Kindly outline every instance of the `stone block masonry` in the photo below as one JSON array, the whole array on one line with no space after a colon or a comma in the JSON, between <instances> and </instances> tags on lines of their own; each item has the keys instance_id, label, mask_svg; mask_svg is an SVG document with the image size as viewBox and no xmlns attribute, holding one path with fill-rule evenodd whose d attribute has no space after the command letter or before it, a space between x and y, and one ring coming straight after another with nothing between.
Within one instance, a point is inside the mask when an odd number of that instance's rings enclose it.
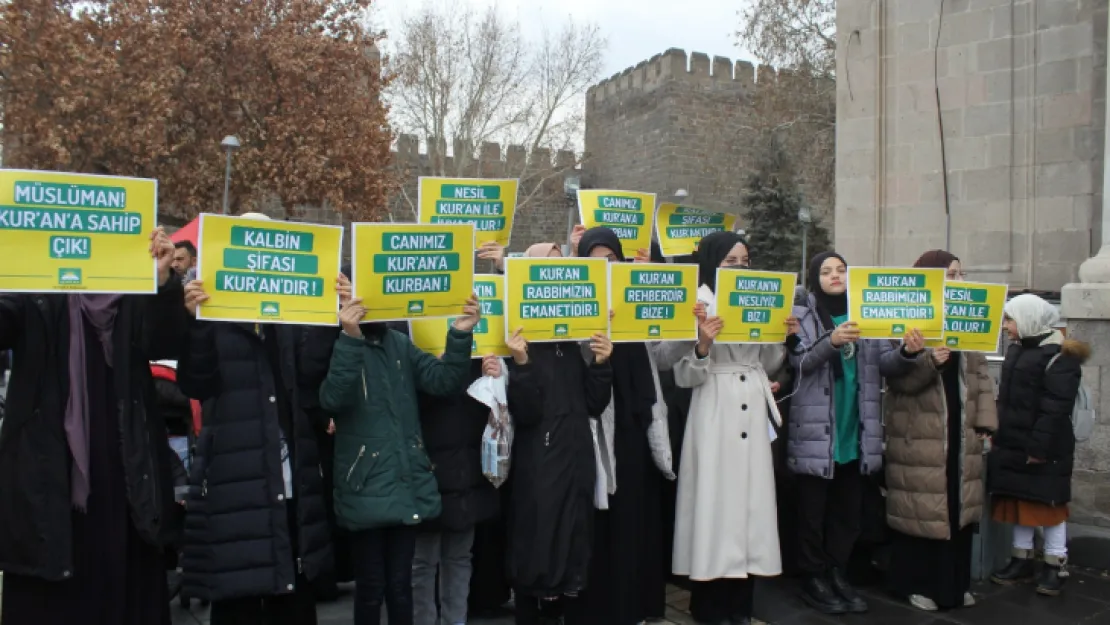
<instances>
[{"instance_id":1,"label":"stone block masonry","mask_svg":"<svg viewBox=\"0 0 1110 625\"><path fill-rule=\"evenodd\" d=\"M767 118L769 101L782 102L784 94L793 92L807 96L824 87L832 103L832 85L815 85L796 80L793 75L762 65L758 70L750 63L672 48L593 86L587 93L585 146L586 158L583 164L583 185L593 188L615 188L655 193L660 201L672 201L675 190L684 189L689 193L686 204L742 215L741 199L746 179L758 156L758 132ZM834 188L831 180L823 179L812 148L819 139L810 127L785 125L788 152L803 184L806 197L830 230ZM771 86L778 87L776 100L761 100Z\"/></svg>"}]
</instances>

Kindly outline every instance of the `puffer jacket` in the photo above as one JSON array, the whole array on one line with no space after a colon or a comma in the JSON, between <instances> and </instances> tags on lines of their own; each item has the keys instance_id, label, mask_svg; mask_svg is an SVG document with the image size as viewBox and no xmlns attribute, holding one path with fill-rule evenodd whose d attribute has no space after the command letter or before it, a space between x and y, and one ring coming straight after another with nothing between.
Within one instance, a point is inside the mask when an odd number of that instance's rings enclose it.
<instances>
[{"instance_id":1,"label":"puffer jacket","mask_svg":"<svg viewBox=\"0 0 1110 625\"><path fill-rule=\"evenodd\" d=\"M998 402L999 426L989 458L988 489L991 494L1056 506L1068 503L1071 498L1071 478L1076 444L1071 416L1082 378L1081 364L1091 355L1089 345L1073 340L1065 340L1059 331L1049 335L1026 339L1009 347L1003 366ZM1049 363L1058 353L1060 357L1048 368ZM1040 463L1028 463L1029 458L1044 461Z\"/></svg>"},{"instance_id":2,"label":"puffer jacket","mask_svg":"<svg viewBox=\"0 0 1110 625\"><path fill-rule=\"evenodd\" d=\"M905 534L937 540L951 539L947 491L948 405L943 379L931 356L920 357L906 376L889 378L885 403L886 427L886 506L888 527ZM977 431L996 431L998 423L995 402L994 384L989 374L986 356L976 353L958 353L963 426L959 523L961 528L977 522L981 518L985 501L983 444L977 436Z\"/></svg>"},{"instance_id":3,"label":"puffer jacket","mask_svg":"<svg viewBox=\"0 0 1110 625\"><path fill-rule=\"evenodd\" d=\"M832 345L830 338L833 328L823 328L816 310L816 299L808 293L794 309L794 315L801 325L796 344L789 343L790 362L796 374L794 392L791 401L787 451L787 466L792 473L831 479L833 475L835 426L834 376L830 361L839 355L839 349ZM883 453L882 408L882 376L901 376L913 365L915 358L907 357L890 340L861 340L857 343L859 393L860 447L860 472L866 476L881 470Z\"/></svg>"}]
</instances>

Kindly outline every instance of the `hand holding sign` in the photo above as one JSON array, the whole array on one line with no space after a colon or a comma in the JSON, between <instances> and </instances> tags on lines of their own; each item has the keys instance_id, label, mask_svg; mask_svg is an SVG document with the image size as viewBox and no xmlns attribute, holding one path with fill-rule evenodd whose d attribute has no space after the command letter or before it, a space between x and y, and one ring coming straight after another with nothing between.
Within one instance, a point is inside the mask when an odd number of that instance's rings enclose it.
<instances>
[{"instance_id":1,"label":"hand holding sign","mask_svg":"<svg viewBox=\"0 0 1110 625\"><path fill-rule=\"evenodd\" d=\"M204 290L203 285L203 281L199 280L194 280L185 285L185 306L190 316L195 318L196 314L197 306L207 301L209 297Z\"/></svg>"},{"instance_id":2,"label":"hand holding sign","mask_svg":"<svg viewBox=\"0 0 1110 625\"><path fill-rule=\"evenodd\" d=\"M914 356L922 352L925 347L925 340L921 331L916 328L911 328L903 338L903 348L907 354Z\"/></svg>"},{"instance_id":3,"label":"hand holding sign","mask_svg":"<svg viewBox=\"0 0 1110 625\"><path fill-rule=\"evenodd\" d=\"M594 355L596 364L605 364L612 353L613 345L608 337L601 333L598 333L593 335L590 341L590 348Z\"/></svg>"},{"instance_id":4,"label":"hand holding sign","mask_svg":"<svg viewBox=\"0 0 1110 625\"><path fill-rule=\"evenodd\" d=\"M942 366L949 361L951 354L951 350L946 347L936 347L931 354L935 365L938 367Z\"/></svg>"},{"instance_id":5,"label":"hand holding sign","mask_svg":"<svg viewBox=\"0 0 1110 625\"><path fill-rule=\"evenodd\" d=\"M800 331L800 322L796 317L792 316L786 319L785 323L787 327L787 335L797 335Z\"/></svg>"},{"instance_id":6,"label":"hand holding sign","mask_svg":"<svg viewBox=\"0 0 1110 625\"><path fill-rule=\"evenodd\" d=\"M488 355L484 357L483 356L482 365L483 376L495 378L499 378L501 375L501 359L495 355Z\"/></svg>"},{"instance_id":7,"label":"hand holding sign","mask_svg":"<svg viewBox=\"0 0 1110 625\"><path fill-rule=\"evenodd\" d=\"M714 316L704 318L699 325L699 338L696 350L698 356L703 358L708 356L710 349L723 328L724 324L723 320L719 317Z\"/></svg>"},{"instance_id":8,"label":"hand holding sign","mask_svg":"<svg viewBox=\"0 0 1110 625\"><path fill-rule=\"evenodd\" d=\"M354 298L349 300L341 309L339 315L339 320L344 333L353 338L361 338L362 334L359 325L366 313L366 309L361 304L361 298Z\"/></svg>"},{"instance_id":9,"label":"hand holding sign","mask_svg":"<svg viewBox=\"0 0 1110 625\"><path fill-rule=\"evenodd\" d=\"M499 271L504 271L504 247L498 243L493 241L487 241L480 246L477 256L479 259L492 261L495 267Z\"/></svg>"},{"instance_id":10,"label":"hand holding sign","mask_svg":"<svg viewBox=\"0 0 1110 625\"><path fill-rule=\"evenodd\" d=\"M857 323L853 321L846 321L838 326L830 336L830 340L833 346L838 348L850 343L854 343L858 341L860 337L860 331Z\"/></svg>"},{"instance_id":11,"label":"hand holding sign","mask_svg":"<svg viewBox=\"0 0 1110 625\"><path fill-rule=\"evenodd\" d=\"M339 302L341 306L346 304L352 298L352 290L349 278L345 274L340 273L337 278L336 287Z\"/></svg>"},{"instance_id":12,"label":"hand holding sign","mask_svg":"<svg viewBox=\"0 0 1110 625\"><path fill-rule=\"evenodd\" d=\"M571 254L573 256L577 256L579 242L587 229L585 225L578 224L573 227L569 242Z\"/></svg>"},{"instance_id":13,"label":"hand holding sign","mask_svg":"<svg viewBox=\"0 0 1110 625\"><path fill-rule=\"evenodd\" d=\"M528 345L526 340L522 335L523 331L523 327L519 327L507 341L507 345L512 355L514 360L517 365L526 365L528 362L528 354L527 356Z\"/></svg>"},{"instance_id":14,"label":"hand holding sign","mask_svg":"<svg viewBox=\"0 0 1110 625\"><path fill-rule=\"evenodd\" d=\"M151 242L150 247L150 251L153 258L157 261L158 273L158 283L159 287L164 286L168 281L173 273L171 267L175 250L174 244L166 234L163 227L157 227L150 235Z\"/></svg>"},{"instance_id":15,"label":"hand holding sign","mask_svg":"<svg viewBox=\"0 0 1110 625\"><path fill-rule=\"evenodd\" d=\"M456 318L453 325L456 330L467 333L472 332L475 327L481 319L481 308L476 294L472 294L464 306L463 311L463 316Z\"/></svg>"}]
</instances>

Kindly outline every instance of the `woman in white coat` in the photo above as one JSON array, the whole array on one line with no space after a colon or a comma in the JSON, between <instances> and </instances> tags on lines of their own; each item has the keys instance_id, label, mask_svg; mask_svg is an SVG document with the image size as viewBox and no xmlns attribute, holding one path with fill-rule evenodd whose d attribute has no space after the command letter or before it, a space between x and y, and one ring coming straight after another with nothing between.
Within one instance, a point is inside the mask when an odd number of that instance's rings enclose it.
<instances>
[{"instance_id":1,"label":"woman in white coat","mask_svg":"<svg viewBox=\"0 0 1110 625\"><path fill-rule=\"evenodd\" d=\"M751 622L754 588L753 576L775 576L781 574L774 475L771 448L772 425L781 421L772 395L777 386L768 378L783 366L785 354L783 345L713 345L726 320L705 313L706 302L698 302L700 326L698 343L674 366L677 385L694 389L684 440L678 486L673 572L692 579L691 611L697 622L715 625L745 625ZM700 289L699 300L716 288L716 270L720 267L747 268L749 252L743 238L732 232L719 232L702 239L698 254Z\"/></svg>"}]
</instances>

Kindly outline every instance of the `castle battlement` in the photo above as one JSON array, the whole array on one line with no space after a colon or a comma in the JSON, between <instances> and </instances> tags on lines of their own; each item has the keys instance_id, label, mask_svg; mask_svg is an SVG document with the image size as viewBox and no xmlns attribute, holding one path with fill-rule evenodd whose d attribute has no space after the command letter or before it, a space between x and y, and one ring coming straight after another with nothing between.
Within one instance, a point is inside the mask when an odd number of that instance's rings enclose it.
<instances>
[{"instance_id":1,"label":"castle battlement","mask_svg":"<svg viewBox=\"0 0 1110 625\"><path fill-rule=\"evenodd\" d=\"M600 82L587 90L587 106L596 106L610 99L632 94L649 92L670 83L677 82L696 84L703 90L706 86L753 91L760 85L775 81L779 73L769 65L760 66L757 73L755 66L747 61L733 61L725 57L717 56L710 58L706 53L694 52L688 55L685 50L672 48Z\"/></svg>"},{"instance_id":2,"label":"castle battlement","mask_svg":"<svg viewBox=\"0 0 1110 625\"><path fill-rule=\"evenodd\" d=\"M448 154L446 140L429 136L424 142L426 150L421 150L421 141L419 137L409 134L399 134L393 152L394 165L423 173L430 171L442 161L442 171L456 172L460 175L479 177L517 177L527 170L527 175L544 174L554 169L573 169L578 162L575 152L568 150L559 150L552 156L552 151L546 148L536 148L530 155L524 146L512 145L505 147L498 143L486 142L476 147L469 147L462 141L453 142L452 151ZM465 155L461 160L458 155Z\"/></svg>"}]
</instances>

